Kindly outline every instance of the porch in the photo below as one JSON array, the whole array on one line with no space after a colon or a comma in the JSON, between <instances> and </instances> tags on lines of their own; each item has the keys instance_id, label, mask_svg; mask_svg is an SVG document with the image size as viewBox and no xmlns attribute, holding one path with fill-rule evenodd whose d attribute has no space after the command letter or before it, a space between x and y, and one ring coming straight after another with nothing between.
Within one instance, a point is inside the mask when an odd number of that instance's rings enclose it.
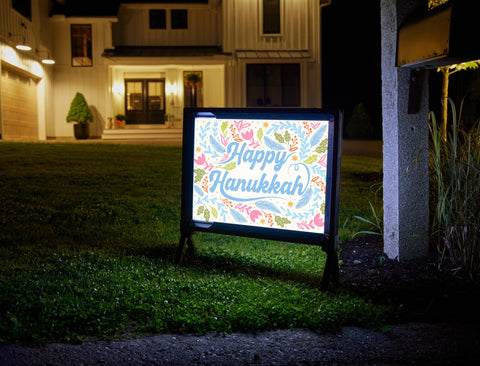
<instances>
[{"instance_id":1,"label":"porch","mask_svg":"<svg viewBox=\"0 0 480 366\"><path fill-rule=\"evenodd\" d=\"M179 123L169 127L170 126L149 125L128 125L123 128L104 129L101 138L106 141L121 141L125 142L132 141L141 141L145 142L154 141L158 143L165 142L165 143L182 145L182 135L183 131Z\"/></svg>"}]
</instances>

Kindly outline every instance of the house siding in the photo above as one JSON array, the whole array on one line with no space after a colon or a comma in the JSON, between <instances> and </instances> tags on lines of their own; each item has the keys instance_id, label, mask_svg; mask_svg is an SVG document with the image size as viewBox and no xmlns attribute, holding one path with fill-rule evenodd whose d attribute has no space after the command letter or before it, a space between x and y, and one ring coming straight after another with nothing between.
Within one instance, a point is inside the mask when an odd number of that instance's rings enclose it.
<instances>
[{"instance_id":1,"label":"house siding","mask_svg":"<svg viewBox=\"0 0 480 366\"><path fill-rule=\"evenodd\" d=\"M46 139L48 130L54 126L53 113L51 108L52 94L52 78L53 72L51 67L40 63L42 52L52 54L52 48L51 29L49 23L50 0L31 1L31 19L26 18L16 11L12 9L11 0L0 0L0 68L12 68L17 72L35 81L38 128L38 139L42 140ZM29 51L19 51L15 49L15 44L24 40L33 49ZM8 85L2 85L0 81L0 96L3 88L8 88ZM0 111L0 130L2 123L2 116Z\"/></svg>"},{"instance_id":2,"label":"house siding","mask_svg":"<svg viewBox=\"0 0 480 366\"><path fill-rule=\"evenodd\" d=\"M90 127L92 137L101 137L109 117L125 113L125 95L122 91L127 75L161 75L170 91L166 94L165 113L181 125L184 102L184 71L202 71L203 107L246 107L246 69L250 63L294 63L300 65L301 107L321 107L321 47L320 26L321 2L317 0L282 0L281 34L264 36L261 32L261 0L211 0L206 4L172 3L168 4L142 3L121 3L117 16L91 17L70 17L62 15L49 15L51 4L49 0L32 1L32 20L26 19L11 8L11 0L0 0L0 65L12 66L35 78L37 87L39 139L73 137L73 127L65 121L70 104L76 92L82 92L92 109L94 120ZM93 65L88 67L73 67L71 59L70 24L92 24L92 53ZM188 52L189 47L217 47L219 51L188 56L159 55L155 56L140 55L105 56L105 50L111 50L120 46L133 48L150 47L179 47ZM56 65L46 66L40 63L40 56L34 52L26 53L15 50L9 33L25 35L25 40L32 45L32 50L43 50L55 59ZM188 9L188 29L171 29L169 12L173 9ZM166 29L150 29L149 24L149 9L166 9Z\"/></svg>"},{"instance_id":3,"label":"house siding","mask_svg":"<svg viewBox=\"0 0 480 366\"><path fill-rule=\"evenodd\" d=\"M114 46L204 46L221 45L221 38L220 34L221 22L221 12L207 5L202 6L166 5L151 4L147 7L138 8L126 5L121 6L118 15L119 21L113 27ZM188 9L188 29L171 29L169 13L173 9L183 9ZM149 29L149 9L165 9L167 13L167 25L166 29Z\"/></svg>"}]
</instances>

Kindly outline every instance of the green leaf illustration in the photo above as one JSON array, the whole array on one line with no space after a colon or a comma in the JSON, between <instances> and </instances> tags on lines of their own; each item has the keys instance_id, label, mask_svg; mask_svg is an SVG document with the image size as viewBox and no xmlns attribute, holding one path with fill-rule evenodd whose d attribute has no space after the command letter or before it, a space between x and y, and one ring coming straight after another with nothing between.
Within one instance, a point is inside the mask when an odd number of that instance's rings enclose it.
<instances>
[{"instance_id":1,"label":"green leaf illustration","mask_svg":"<svg viewBox=\"0 0 480 366\"><path fill-rule=\"evenodd\" d=\"M263 136L263 129L259 129L257 133L257 137L260 142Z\"/></svg>"},{"instance_id":2,"label":"green leaf illustration","mask_svg":"<svg viewBox=\"0 0 480 366\"><path fill-rule=\"evenodd\" d=\"M276 140L281 143L285 143L285 140L283 136L279 133L275 132L274 135Z\"/></svg>"},{"instance_id":3,"label":"green leaf illustration","mask_svg":"<svg viewBox=\"0 0 480 366\"><path fill-rule=\"evenodd\" d=\"M321 213L324 215L325 213L325 202L323 202L320 206Z\"/></svg>"},{"instance_id":4,"label":"green leaf illustration","mask_svg":"<svg viewBox=\"0 0 480 366\"><path fill-rule=\"evenodd\" d=\"M194 169L195 176L194 181L194 183L196 183L200 182L203 177L206 173L203 169Z\"/></svg>"},{"instance_id":5,"label":"green leaf illustration","mask_svg":"<svg viewBox=\"0 0 480 366\"><path fill-rule=\"evenodd\" d=\"M217 208L211 207L212 214L215 219L218 218L218 211L215 209Z\"/></svg>"},{"instance_id":6,"label":"green leaf illustration","mask_svg":"<svg viewBox=\"0 0 480 366\"><path fill-rule=\"evenodd\" d=\"M207 209L204 210L204 215L205 221L209 221L210 217L210 211Z\"/></svg>"},{"instance_id":7,"label":"green leaf illustration","mask_svg":"<svg viewBox=\"0 0 480 366\"><path fill-rule=\"evenodd\" d=\"M197 211L197 215L201 215L202 214L204 210L204 206L202 205L203 206L199 206Z\"/></svg>"},{"instance_id":8,"label":"green leaf illustration","mask_svg":"<svg viewBox=\"0 0 480 366\"><path fill-rule=\"evenodd\" d=\"M315 150L316 153L322 154L327 151L328 147L328 141L329 140L325 139L321 141Z\"/></svg>"},{"instance_id":9,"label":"green leaf illustration","mask_svg":"<svg viewBox=\"0 0 480 366\"><path fill-rule=\"evenodd\" d=\"M312 164L316 162L318 157L318 155L314 154L312 155L305 160L304 163L308 164Z\"/></svg>"},{"instance_id":10,"label":"green leaf illustration","mask_svg":"<svg viewBox=\"0 0 480 366\"><path fill-rule=\"evenodd\" d=\"M222 133L224 136L225 138L226 136L226 131L228 127L228 121L224 121L221 125L221 129Z\"/></svg>"},{"instance_id":11,"label":"green leaf illustration","mask_svg":"<svg viewBox=\"0 0 480 366\"><path fill-rule=\"evenodd\" d=\"M284 137L285 141L288 143L290 142L291 138L291 136L288 130L286 132L285 130Z\"/></svg>"},{"instance_id":12,"label":"green leaf illustration","mask_svg":"<svg viewBox=\"0 0 480 366\"><path fill-rule=\"evenodd\" d=\"M236 162L233 162L229 163L223 166L220 166L220 168L230 171L236 168Z\"/></svg>"},{"instance_id":13,"label":"green leaf illustration","mask_svg":"<svg viewBox=\"0 0 480 366\"><path fill-rule=\"evenodd\" d=\"M275 219L274 219L277 225L283 228L286 224L290 224L292 222L288 219L283 217L277 216L275 216Z\"/></svg>"}]
</instances>

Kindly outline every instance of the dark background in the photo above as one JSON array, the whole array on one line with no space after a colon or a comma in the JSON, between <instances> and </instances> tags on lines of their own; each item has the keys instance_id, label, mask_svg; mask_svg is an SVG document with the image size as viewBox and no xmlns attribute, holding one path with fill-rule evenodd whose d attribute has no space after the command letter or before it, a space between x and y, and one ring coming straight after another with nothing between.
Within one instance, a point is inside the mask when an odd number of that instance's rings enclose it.
<instances>
[{"instance_id":1,"label":"dark background","mask_svg":"<svg viewBox=\"0 0 480 366\"><path fill-rule=\"evenodd\" d=\"M323 108L343 108L345 115L345 127L350 122L355 105L362 103L369 115L373 130L373 134L370 139L381 139L382 135L381 112L381 80L380 53L381 49L380 38L380 0L332 0L331 5L324 7L322 11L322 62L323 84Z\"/></svg>"}]
</instances>

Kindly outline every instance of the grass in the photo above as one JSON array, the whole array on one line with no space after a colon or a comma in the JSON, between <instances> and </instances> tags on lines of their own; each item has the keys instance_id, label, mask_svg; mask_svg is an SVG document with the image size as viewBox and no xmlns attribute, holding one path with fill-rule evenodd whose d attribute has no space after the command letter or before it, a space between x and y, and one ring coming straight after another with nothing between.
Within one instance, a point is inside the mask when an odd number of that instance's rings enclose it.
<instances>
[{"instance_id":1,"label":"grass","mask_svg":"<svg viewBox=\"0 0 480 366\"><path fill-rule=\"evenodd\" d=\"M194 234L199 255L182 267L173 264L179 237L181 161L181 149L175 147L92 144L8 143L1 142L0 147L0 334L0 343L28 343L56 341L75 342L86 340L129 337L161 332L254 331L263 329L300 327L334 329L344 325L378 326L386 317L386 310L363 300L343 294L322 293L318 289L326 258L319 247L201 233ZM355 232L365 229L362 222L349 219L355 215L369 217L370 183L359 180L357 175L381 170L381 160L344 156L341 191L340 236L345 241Z\"/></svg>"}]
</instances>

